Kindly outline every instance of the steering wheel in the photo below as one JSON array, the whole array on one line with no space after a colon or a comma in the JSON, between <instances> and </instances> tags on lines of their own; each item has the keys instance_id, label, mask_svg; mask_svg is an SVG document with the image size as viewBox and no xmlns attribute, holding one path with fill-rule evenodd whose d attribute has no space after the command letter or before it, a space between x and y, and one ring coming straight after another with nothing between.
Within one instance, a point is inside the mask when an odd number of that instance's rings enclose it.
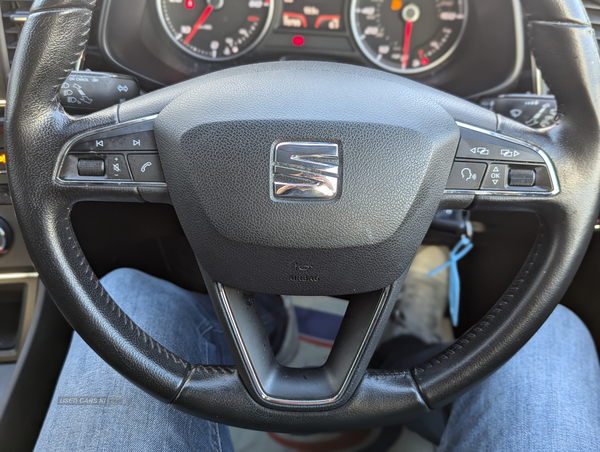
<instances>
[{"instance_id":1,"label":"steering wheel","mask_svg":"<svg viewBox=\"0 0 600 452\"><path fill-rule=\"evenodd\" d=\"M93 350L125 378L163 402L207 420L248 428L289 432L337 431L401 423L447 404L502 366L530 339L558 304L585 253L599 208L600 168L600 62L593 30L580 0L524 0L533 52L560 107L557 125L536 131L463 100L400 77L371 69L321 62L280 62L239 67L190 80L81 118L69 117L59 104L58 93L86 44L96 0L36 0L21 36L8 91L5 128L10 186L16 213L31 256L47 289L68 321ZM448 208L533 211L541 224L536 243L516 279L487 315L440 355L412 369L397 371L369 370L367 366L413 258L437 210ZM194 365L173 354L142 331L110 298L87 262L71 227L70 212L77 201L164 202L170 199L201 268L237 366ZM290 369L275 362L251 292L308 295L351 295L347 312L327 364L317 369ZM158 153L152 162L161 163L166 183L116 179L74 170L88 151L76 144L122 134L145 133L153 129ZM484 187L497 164L503 174L501 187ZM126 166L122 154L90 153ZM468 144L479 143L491 153L469 151Z\"/></svg>"}]
</instances>

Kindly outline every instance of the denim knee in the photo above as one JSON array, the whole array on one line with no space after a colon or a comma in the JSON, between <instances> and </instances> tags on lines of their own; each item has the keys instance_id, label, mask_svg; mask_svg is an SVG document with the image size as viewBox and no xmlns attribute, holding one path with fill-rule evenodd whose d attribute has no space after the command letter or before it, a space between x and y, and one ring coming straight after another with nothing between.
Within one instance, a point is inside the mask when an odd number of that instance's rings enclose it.
<instances>
[{"instance_id":1,"label":"denim knee","mask_svg":"<svg viewBox=\"0 0 600 452\"><path fill-rule=\"evenodd\" d=\"M154 286L161 281L141 271L129 268L121 268L112 271L99 280L106 290L117 303L121 309L127 312L136 308L140 304L156 301L163 301L158 297L149 298L140 296L140 289Z\"/></svg>"},{"instance_id":2,"label":"denim knee","mask_svg":"<svg viewBox=\"0 0 600 452\"><path fill-rule=\"evenodd\" d=\"M548 352L555 354L565 351L571 353L574 349L578 349L583 353L591 353L593 349L595 355L595 345L591 334L586 326L580 318L568 308L562 305L558 305L544 324L525 346L525 348L533 346L544 348L553 348Z\"/></svg>"},{"instance_id":3,"label":"denim knee","mask_svg":"<svg viewBox=\"0 0 600 452\"><path fill-rule=\"evenodd\" d=\"M105 276L101 281L106 290L125 313L144 331L164 346L176 353L180 354L190 350L194 350L202 332L213 327L212 319L207 313L212 307L208 298L204 299L199 295L185 290L171 283L149 275L137 270L125 268L116 270Z\"/></svg>"},{"instance_id":4,"label":"denim knee","mask_svg":"<svg viewBox=\"0 0 600 452\"><path fill-rule=\"evenodd\" d=\"M142 312L160 311L171 316L176 315L178 311L198 310L198 294L190 292L172 283L147 274L141 271L129 268L122 268L113 271L101 279L102 284L121 309L129 315L137 311Z\"/></svg>"}]
</instances>

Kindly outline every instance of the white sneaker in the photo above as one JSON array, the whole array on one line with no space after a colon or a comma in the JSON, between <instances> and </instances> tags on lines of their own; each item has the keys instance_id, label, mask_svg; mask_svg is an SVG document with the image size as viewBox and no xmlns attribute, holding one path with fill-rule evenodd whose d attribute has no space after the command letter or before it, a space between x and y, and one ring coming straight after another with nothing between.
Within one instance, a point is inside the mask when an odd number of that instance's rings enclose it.
<instances>
[{"instance_id":1,"label":"white sneaker","mask_svg":"<svg viewBox=\"0 0 600 452\"><path fill-rule=\"evenodd\" d=\"M428 273L447 262L449 258L449 248L437 246L421 246L410 268L397 302L380 343L401 335L411 335L419 338L428 344L446 342L451 342L454 338L450 320L446 315L448 303L449 269L442 271L431 277L427 277Z\"/></svg>"}]
</instances>

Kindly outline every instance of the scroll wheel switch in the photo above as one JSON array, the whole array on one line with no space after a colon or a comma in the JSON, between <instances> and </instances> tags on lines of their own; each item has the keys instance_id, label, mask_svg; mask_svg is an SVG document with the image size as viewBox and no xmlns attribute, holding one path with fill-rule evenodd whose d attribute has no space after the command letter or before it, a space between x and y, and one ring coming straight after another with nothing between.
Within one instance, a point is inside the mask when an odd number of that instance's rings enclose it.
<instances>
[{"instance_id":1,"label":"scroll wheel switch","mask_svg":"<svg viewBox=\"0 0 600 452\"><path fill-rule=\"evenodd\" d=\"M535 186L536 178L536 174L534 169L510 169L508 177L509 186L516 187L531 187Z\"/></svg>"},{"instance_id":2,"label":"scroll wheel switch","mask_svg":"<svg viewBox=\"0 0 600 452\"><path fill-rule=\"evenodd\" d=\"M105 176L105 161L102 159L79 159L77 167L79 176Z\"/></svg>"}]
</instances>

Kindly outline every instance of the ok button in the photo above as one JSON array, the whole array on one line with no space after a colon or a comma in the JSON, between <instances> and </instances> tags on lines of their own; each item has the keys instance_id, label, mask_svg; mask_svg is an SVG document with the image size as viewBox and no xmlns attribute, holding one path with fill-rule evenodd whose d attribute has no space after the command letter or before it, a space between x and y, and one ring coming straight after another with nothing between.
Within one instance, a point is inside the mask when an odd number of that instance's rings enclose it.
<instances>
[{"instance_id":1,"label":"ok button","mask_svg":"<svg viewBox=\"0 0 600 452\"><path fill-rule=\"evenodd\" d=\"M507 181L507 175L508 165L504 164L490 163L488 170L483 182L482 189L506 189Z\"/></svg>"},{"instance_id":2,"label":"ok button","mask_svg":"<svg viewBox=\"0 0 600 452\"><path fill-rule=\"evenodd\" d=\"M462 189L475 190L479 188L486 170L487 165L483 163L455 162L452 168L446 187L448 189Z\"/></svg>"}]
</instances>

